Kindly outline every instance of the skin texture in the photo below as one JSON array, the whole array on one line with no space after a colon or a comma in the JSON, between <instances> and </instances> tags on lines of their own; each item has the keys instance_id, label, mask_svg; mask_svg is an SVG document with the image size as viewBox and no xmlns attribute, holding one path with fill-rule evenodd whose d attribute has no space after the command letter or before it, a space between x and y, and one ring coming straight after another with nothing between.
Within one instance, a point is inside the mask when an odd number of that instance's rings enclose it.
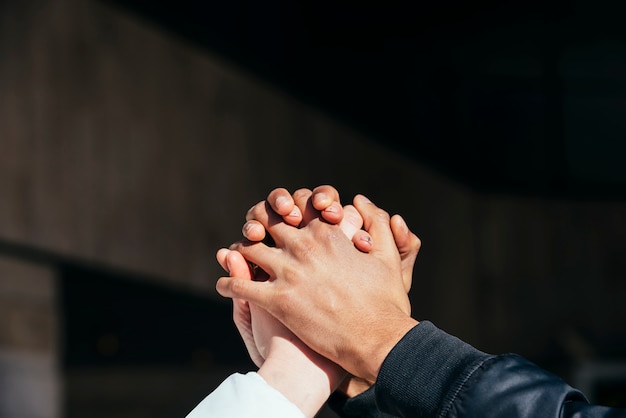
<instances>
[{"instance_id":1,"label":"skin texture","mask_svg":"<svg viewBox=\"0 0 626 418\"><path fill-rule=\"evenodd\" d=\"M321 186L312 191L305 189L300 189L293 194L298 198L302 208L297 206L293 198L286 189L282 188L273 190L268 196L267 202L276 214L280 212L284 222L290 224L302 222L302 215L306 210L306 198L317 201L315 212L320 216L324 213L328 213L327 208L331 207L330 214L327 218L334 223L339 223L341 229L347 237L353 237L357 248L363 251L369 251L371 247L371 239L366 231L362 231L363 219L353 206L340 207L338 192L331 186ZM263 363L266 355L262 354L260 347L267 344L257 337L261 327L257 327L257 333L253 332L251 308L247 301L239 299L233 299L234 308L233 317L237 328L254 363L260 368ZM235 276L245 277L249 274L252 280L253 272L248 273L248 265L243 266L240 259L236 257L228 259L229 249L220 249L217 254L217 260L224 270ZM262 224L253 219L253 211L265 205L265 202L260 202L247 213L250 218L243 228L244 237L252 241L262 241L265 237L265 229ZM265 272L259 270L255 279L260 281L268 278L257 277ZM228 260L239 269L235 270L227 264ZM311 212L306 216L310 218Z\"/></svg>"},{"instance_id":2,"label":"skin texture","mask_svg":"<svg viewBox=\"0 0 626 418\"><path fill-rule=\"evenodd\" d=\"M312 190L304 189L297 190L292 196L289 191L283 188L274 189L268 196L266 202L274 212L281 215L285 223L296 226L303 222L303 214L307 209L314 215L320 216L329 223L339 223L341 228L347 237L351 237L355 247L364 252L369 252L372 248L372 242L369 233L361 228L363 223L362 217L352 205L341 206L338 190L329 185L321 185ZM401 257L401 264L405 289L408 294L411 286L413 268L421 243L417 236L411 233L401 215L395 215L390 219L390 224L396 245ZM243 236L251 241L261 241L265 238L266 232L262 224L254 219L255 206L246 214L247 221L243 228ZM338 388L351 398L368 389L370 385L362 379L349 375ZM314 216L309 215L306 224ZM316 212L312 211L309 205L312 205Z\"/></svg>"},{"instance_id":3,"label":"skin texture","mask_svg":"<svg viewBox=\"0 0 626 418\"><path fill-rule=\"evenodd\" d=\"M341 367L321 356L305 345L282 324L263 309L239 299L234 299L233 318L251 358L259 368L258 373L272 386L278 390L303 411L306 416L313 417L319 410L330 395L345 378L346 374ZM354 207L341 208L338 201L331 200L327 203L322 201L322 210L331 207L329 219L340 224L340 227L349 238L360 232L366 238L357 242L365 250L369 250L371 241L368 234L361 230L363 220ZM261 269L253 270L240 253L226 249L220 249L217 254L217 260L224 269L232 275L249 280L264 280L268 277ZM284 222L301 223L303 212L309 218L312 213L303 206L301 210L285 189L272 191L268 199L276 209L282 210ZM258 240L265 238L265 230L261 224L252 225L252 229L244 227L244 234ZM301 198L312 195L310 191L302 190L295 195ZM287 192L288 208L276 204L277 196L279 203L284 200ZM338 194L333 197L338 200Z\"/></svg>"},{"instance_id":4,"label":"skin texture","mask_svg":"<svg viewBox=\"0 0 626 418\"><path fill-rule=\"evenodd\" d=\"M368 232L362 229L363 223L362 217L352 205L341 206L339 195L335 187L324 185L311 190L307 189L298 189L291 195L288 190L281 188L272 190L265 201L260 202L251 208L246 215L246 222L242 229L243 236L253 242L262 241L266 235L266 231L263 225L255 219L254 214L269 205L270 209L280 216L286 224L294 226L304 226L311 220L319 217L332 224L339 224L347 237L351 238L356 248L367 253L371 250L371 238Z\"/></svg>"},{"instance_id":5,"label":"skin texture","mask_svg":"<svg viewBox=\"0 0 626 418\"><path fill-rule=\"evenodd\" d=\"M371 254L362 253L343 233L340 227L320 219L313 199L306 197L306 192L294 193L293 200L300 213L294 213L294 208L282 197L284 190L269 197L279 209L277 214L267 202L254 206L247 214L248 223L257 222L273 237L275 248L260 242L243 241L232 247L269 274L269 281L256 282L240 277L223 277L218 281L217 290L224 296L247 300L263 308L283 323L305 343L318 352L369 383L374 381L382 362L390 350L405 333L418 322L409 316L410 306L406 293L411 283L407 265L413 265L420 241L410 232L399 216L391 220L386 212L378 208L361 195L354 199L354 206L363 217L365 230L371 235ZM323 211L322 218L336 216L336 211ZM292 223L284 222L280 214L292 216ZM244 227L244 234L253 235L254 227ZM300 218L300 229L292 228Z\"/></svg>"},{"instance_id":6,"label":"skin texture","mask_svg":"<svg viewBox=\"0 0 626 418\"><path fill-rule=\"evenodd\" d=\"M338 190L329 185L321 185L312 190L304 189L297 190L292 196L286 188L275 188L268 196L265 202L260 202L249 210L246 216L247 221L243 228L243 236L253 242L261 241L265 238L266 232L262 224L254 218L255 210L259 210L258 206L262 204L268 204L275 213L283 217L284 222L290 225L297 226L303 221L303 213L308 209L311 213L303 224L304 225L317 215L332 224L339 224L346 236L351 238L356 248L364 252L369 252L372 248L371 237L367 231L360 229L363 225L363 220L361 216L353 205L341 206ZM403 218L396 214L390 218L390 225L397 249L401 257L401 265L406 293L410 290L412 280L412 274L415 261L421 246L421 242L417 236L411 232ZM309 204L313 206L315 211L311 211Z\"/></svg>"},{"instance_id":7,"label":"skin texture","mask_svg":"<svg viewBox=\"0 0 626 418\"><path fill-rule=\"evenodd\" d=\"M321 407L345 376L345 372L334 363L318 354L305 345L283 325L264 310L250 304L245 307L238 306L245 302L234 299L235 306L234 315L235 322L253 361L260 367L258 373L270 385L279 391L301 410L308 417L314 417ZM222 248L216 256L220 265L232 274L247 280L254 280L253 271L240 253Z\"/></svg>"}]
</instances>

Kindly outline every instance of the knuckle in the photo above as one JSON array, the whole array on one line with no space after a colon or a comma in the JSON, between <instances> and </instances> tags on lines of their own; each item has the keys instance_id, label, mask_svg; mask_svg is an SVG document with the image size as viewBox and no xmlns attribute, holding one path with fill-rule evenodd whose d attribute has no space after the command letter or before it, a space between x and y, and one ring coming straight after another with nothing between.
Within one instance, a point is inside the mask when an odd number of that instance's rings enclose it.
<instances>
[{"instance_id":1,"label":"knuckle","mask_svg":"<svg viewBox=\"0 0 626 418\"><path fill-rule=\"evenodd\" d=\"M319 237L323 239L325 241L331 243L336 242L343 234L340 229L332 228L322 228L319 232ZM315 245L315 241L310 244Z\"/></svg>"},{"instance_id":2,"label":"knuckle","mask_svg":"<svg viewBox=\"0 0 626 418\"><path fill-rule=\"evenodd\" d=\"M243 246L241 241L237 241L237 242L231 244L228 249L232 251L237 251L241 252Z\"/></svg>"},{"instance_id":3,"label":"knuckle","mask_svg":"<svg viewBox=\"0 0 626 418\"><path fill-rule=\"evenodd\" d=\"M305 260L309 260L312 258L316 248L317 248L317 242L316 237L305 237L299 239L295 242L299 258ZM296 271L292 271L291 274L296 274Z\"/></svg>"},{"instance_id":4,"label":"knuckle","mask_svg":"<svg viewBox=\"0 0 626 418\"><path fill-rule=\"evenodd\" d=\"M235 279L230 282L230 289L233 294L238 295L242 294L246 289L246 282L242 280L239 280Z\"/></svg>"},{"instance_id":5,"label":"knuckle","mask_svg":"<svg viewBox=\"0 0 626 418\"><path fill-rule=\"evenodd\" d=\"M293 197L295 200L299 200L308 198L312 193L311 190L310 190L306 188L300 188L294 192Z\"/></svg>"},{"instance_id":6,"label":"knuckle","mask_svg":"<svg viewBox=\"0 0 626 418\"><path fill-rule=\"evenodd\" d=\"M315 187L312 192L314 194L321 193L328 194L328 196L335 200L339 200L339 194L337 190L337 189L330 185L321 185L316 187Z\"/></svg>"},{"instance_id":7,"label":"knuckle","mask_svg":"<svg viewBox=\"0 0 626 418\"><path fill-rule=\"evenodd\" d=\"M285 188L276 188L271 191L268 196L268 200L274 200L280 196L285 195L289 195L289 191Z\"/></svg>"},{"instance_id":8,"label":"knuckle","mask_svg":"<svg viewBox=\"0 0 626 418\"><path fill-rule=\"evenodd\" d=\"M292 291L288 289L286 289L279 294L274 302L274 305L280 315L290 315L297 307L298 302Z\"/></svg>"},{"instance_id":9,"label":"knuckle","mask_svg":"<svg viewBox=\"0 0 626 418\"><path fill-rule=\"evenodd\" d=\"M292 200L292 197L288 190L284 188L277 188L272 191L267 197L267 201L269 205L274 211L278 211L285 206L286 202Z\"/></svg>"},{"instance_id":10,"label":"knuckle","mask_svg":"<svg viewBox=\"0 0 626 418\"><path fill-rule=\"evenodd\" d=\"M388 212L382 209L378 208L375 213L375 217L380 221L389 223L388 222L390 221L390 216Z\"/></svg>"},{"instance_id":11,"label":"knuckle","mask_svg":"<svg viewBox=\"0 0 626 418\"><path fill-rule=\"evenodd\" d=\"M246 220L250 221L251 220L256 220L261 219L261 215L264 213L266 205L266 201L261 201L256 204L249 209L246 215Z\"/></svg>"}]
</instances>

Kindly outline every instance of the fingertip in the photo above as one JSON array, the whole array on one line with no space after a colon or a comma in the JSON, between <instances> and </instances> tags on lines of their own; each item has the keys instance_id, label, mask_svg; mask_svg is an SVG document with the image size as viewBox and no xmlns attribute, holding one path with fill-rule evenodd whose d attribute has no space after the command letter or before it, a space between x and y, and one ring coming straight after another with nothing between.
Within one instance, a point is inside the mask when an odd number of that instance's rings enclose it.
<instances>
[{"instance_id":1,"label":"fingertip","mask_svg":"<svg viewBox=\"0 0 626 418\"><path fill-rule=\"evenodd\" d=\"M375 240L371 251L390 252L396 252L396 247L395 238L390 225L390 217L388 213L371 202L368 198L363 195L356 195L354 199L354 205L363 219L363 229L369 233Z\"/></svg>"},{"instance_id":2,"label":"fingertip","mask_svg":"<svg viewBox=\"0 0 626 418\"><path fill-rule=\"evenodd\" d=\"M409 230L407 225L404 219L400 215L396 214L391 217L390 222L393 234L396 239L402 238L406 239L409 235Z\"/></svg>"},{"instance_id":3,"label":"fingertip","mask_svg":"<svg viewBox=\"0 0 626 418\"><path fill-rule=\"evenodd\" d=\"M295 206L299 208L300 213L305 213L307 209L307 205L311 204L310 203L310 199L312 194L312 191L306 188L300 188L295 191L292 196Z\"/></svg>"},{"instance_id":4,"label":"fingertip","mask_svg":"<svg viewBox=\"0 0 626 418\"><path fill-rule=\"evenodd\" d=\"M313 194L312 199L312 203L313 207L317 210L322 211L328 208L333 202L332 198L325 193L323 192L318 192Z\"/></svg>"},{"instance_id":5,"label":"fingertip","mask_svg":"<svg viewBox=\"0 0 626 418\"><path fill-rule=\"evenodd\" d=\"M302 214L300 210L297 206L294 205L290 213L287 214L283 216L283 221L292 226L297 226L301 223L302 219Z\"/></svg>"},{"instance_id":6,"label":"fingertip","mask_svg":"<svg viewBox=\"0 0 626 418\"><path fill-rule=\"evenodd\" d=\"M353 243L357 249L363 252L368 253L372 250L373 246L372 239L370 235L366 231L360 230L355 233L352 239Z\"/></svg>"},{"instance_id":7,"label":"fingertip","mask_svg":"<svg viewBox=\"0 0 626 418\"><path fill-rule=\"evenodd\" d=\"M217 261L223 269L227 272L229 272L229 269L226 261L227 257L231 250L224 248L222 248L217 251L216 256Z\"/></svg>"},{"instance_id":8,"label":"fingertip","mask_svg":"<svg viewBox=\"0 0 626 418\"><path fill-rule=\"evenodd\" d=\"M216 257L218 261L222 259L225 259L227 255L231 250L226 248L220 248L216 253Z\"/></svg>"},{"instance_id":9,"label":"fingertip","mask_svg":"<svg viewBox=\"0 0 626 418\"><path fill-rule=\"evenodd\" d=\"M323 211L327 208L336 203L340 205L339 193L335 188L329 185L323 185L317 187L313 189L312 194L312 205L316 210Z\"/></svg>"},{"instance_id":10,"label":"fingertip","mask_svg":"<svg viewBox=\"0 0 626 418\"><path fill-rule=\"evenodd\" d=\"M363 218L365 225L371 221L371 217L373 213L372 210L376 207L368 198L361 194L357 194L353 199L353 204L356 209Z\"/></svg>"},{"instance_id":11,"label":"fingertip","mask_svg":"<svg viewBox=\"0 0 626 418\"><path fill-rule=\"evenodd\" d=\"M364 229L368 231L378 220L384 220L388 225L389 219L389 215L384 211L371 202L368 198L361 194L357 194L354 198L354 205L357 210L362 217L364 225Z\"/></svg>"},{"instance_id":12,"label":"fingertip","mask_svg":"<svg viewBox=\"0 0 626 418\"><path fill-rule=\"evenodd\" d=\"M217 280L216 285L216 289L217 293L221 295L223 297L231 297L231 294L229 290L229 284L232 279L233 278L227 277L221 277Z\"/></svg>"},{"instance_id":13,"label":"fingertip","mask_svg":"<svg viewBox=\"0 0 626 418\"><path fill-rule=\"evenodd\" d=\"M291 204L290 205L290 200L292 200L287 197L282 195L277 197L275 201L273 203L273 209L279 214L284 214L289 212Z\"/></svg>"},{"instance_id":14,"label":"fingertip","mask_svg":"<svg viewBox=\"0 0 626 418\"><path fill-rule=\"evenodd\" d=\"M271 207L275 212L281 216L286 216L291 212L294 205L294 201L288 190L284 188L278 188L270 192L267 199Z\"/></svg>"},{"instance_id":15,"label":"fingertip","mask_svg":"<svg viewBox=\"0 0 626 418\"><path fill-rule=\"evenodd\" d=\"M421 246L421 240L415 234L411 232L404 218L400 215L396 214L391 218L390 223L394 239L399 249L418 251Z\"/></svg>"},{"instance_id":16,"label":"fingertip","mask_svg":"<svg viewBox=\"0 0 626 418\"><path fill-rule=\"evenodd\" d=\"M266 231L262 224L255 220L251 220L246 222L242 228L242 233L245 238L249 240L254 242L261 241L266 237Z\"/></svg>"},{"instance_id":17,"label":"fingertip","mask_svg":"<svg viewBox=\"0 0 626 418\"><path fill-rule=\"evenodd\" d=\"M231 262L236 262L244 260L245 261L241 253L235 250L229 250L227 255L226 253L226 260Z\"/></svg>"},{"instance_id":18,"label":"fingertip","mask_svg":"<svg viewBox=\"0 0 626 418\"><path fill-rule=\"evenodd\" d=\"M237 251L230 251L226 256L226 263L228 271L230 276L234 276L248 279L252 279L252 274L248 263L245 259L242 254Z\"/></svg>"},{"instance_id":19,"label":"fingertip","mask_svg":"<svg viewBox=\"0 0 626 418\"><path fill-rule=\"evenodd\" d=\"M333 202L331 205L324 209L323 209L321 213L323 218L329 223L336 224L340 223L343 218L343 214L344 212L342 206L337 202Z\"/></svg>"},{"instance_id":20,"label":"fingertip","mask_svg":"<svg viewBox=\"0 0 626 418\"><path fill-rule=\"evenodd\" d=\"M261 201L249 208L247 212L245 217L246 221L254 220L258 220L259 214L264 214L264 211L266 211L266 206L267 202L265 201Z\"/></svg>"},{"instance_id":21,"label":"fingertip","mask_svg":"<svg viewBox=\"0 0 626 418\"><path fill-rule=\"evenodd\" d=\"M355 206L357 203L362 204L373 203L367 197L361 194L357 194L356 196L355 194L354 200Z\"/></svg>"}]
</instances>

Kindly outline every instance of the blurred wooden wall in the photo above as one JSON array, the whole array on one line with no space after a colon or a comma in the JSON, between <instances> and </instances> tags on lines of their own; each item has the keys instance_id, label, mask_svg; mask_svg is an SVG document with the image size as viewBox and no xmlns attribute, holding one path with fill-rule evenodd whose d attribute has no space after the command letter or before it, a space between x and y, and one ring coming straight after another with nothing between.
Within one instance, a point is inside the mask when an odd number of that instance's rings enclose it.
<instances>
[{"instance_id":1,"label":"blurred wooden wall","mask_svg":"<svg viewBox=\"0 0 626 418\"><path fill-rule=\"evenodd\" d=\"M396 199L398 212L406 201L419 201L419 207L449 204L432 198L457 199L462 206L469 203L469 193L381 148L357 132L268 85L240 69L99 1L4 2L0 11L0 119L0 167L0 237L81 260L94 261L154 275L186 287L211 289L219 272L213 258L214 250L239 238L245 211L275 187L312 187L326 182L336 185L347 199L356 192L368 193L374 199ZM464 223L468 212L457 207L447 215L448 221ZM420 197L429 197L427 206Z\"/></svg>"}]
</instances>

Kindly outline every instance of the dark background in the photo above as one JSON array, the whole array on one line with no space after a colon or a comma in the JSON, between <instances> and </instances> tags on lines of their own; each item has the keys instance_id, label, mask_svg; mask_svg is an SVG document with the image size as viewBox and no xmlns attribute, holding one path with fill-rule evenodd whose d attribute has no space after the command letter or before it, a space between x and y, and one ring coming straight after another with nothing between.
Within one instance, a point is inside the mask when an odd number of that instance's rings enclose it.
<instances>
[{"instance_id":1,"label":"dark background","mask_svg":"<svg viewBox=\"0 0 626 418\"><path fill-rule=\"evenodd\" d=\"M626 198L626 45L625 4L621 2L530 1L522 2L472 1L381 3L248 1L240 0L227 2L126 0L108 2L200 48L218 54L271 84L366 134L369 138L480 193L591 201ZM229 306L222 304L207 305L184 294L137 285L70 266L63 270L68 336L93 342L90 347L68 340L65 360L68 367L119 364L189 364L202 349L212 354L211 363L239 365L246 356L229 318ZM588 334L582 336L594 346L597 354L609 358L623 358L625 345L623 334ZM568 371L573 361L555 338L533 359L557 373ZM125 341L125 347L109 357L97 351L95 341L110 332ZM610 382L595 393L594 398L610 405L623 402L621 382ZM196 328L199 322L215 331L209 335ZM93 312L95 316L77 316L75 312ZM86 275L93 278L87 284L79 279ZM80 329L91 329L93 335L85 336ZM144 329L150 323L161 329Z\"/></svg>"},{"instance_id":2,"label":"dark background","mask_svg":"<svg viewBox=\"0 0 626 418\"><path fill-rule=\"evenodd\" d=\"M480 191L581 198L623 198L626 192L625 138L626 130L626 46L625 3L617 1L450 1L434 2L256 1L237 0L225 2L124 0L112 2L203 48L216 52L305 101L350 124L389 147Z\"/></svg>"},{"instance_id":3,"label":"dark background","mask_svg":"<svg viewBox=\"0 0 626 418\"><path fill-rule=\"evenodd\" d=\"M410 298L417 319L428 319L486 352L518 352L584 389L595 402L624 406L626 371L626 170L624 165L626 124L626 6L617 1L527 2L433 2L395 3L204 1L12 0L0 2L0 257L0 348L24 355L36 350L49 365L44 376L37 361L15 379L35 383L10 399L17 412L37 405L37 417L138 417L183 416L232 372L254 369L231 320L231 303L215 294L215 280L223 273L213 258L216 250L238 238L245 210L278 185L294 189L328 183L338 186L344 202L359 191L390 212L400 213L423 241ZM14 366L3 368L0 357L0 379Z\"/></svg>"}]
</instances>

